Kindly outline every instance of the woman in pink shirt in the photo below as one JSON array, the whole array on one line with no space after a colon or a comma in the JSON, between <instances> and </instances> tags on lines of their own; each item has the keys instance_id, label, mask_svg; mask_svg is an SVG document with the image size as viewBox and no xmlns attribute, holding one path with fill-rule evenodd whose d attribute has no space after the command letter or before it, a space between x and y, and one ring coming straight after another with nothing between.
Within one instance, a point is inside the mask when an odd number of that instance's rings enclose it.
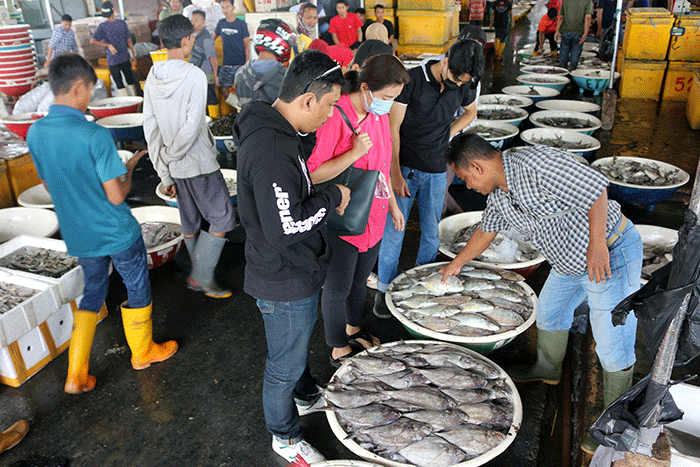
<instances>
[{"instance_id":1,"label":"woman in pink shirt","mask_svg":"<svg viewBox=\"0 0 700 467\"><path fill-rule=\"evenodd\" d=\"M349 94L341 96L337 104L352 124L351 129L338 108L334 109L333 115L317 132L317 143L308 163L313 183L320 183L334 178L351 165L361 169L381 171L365 232L357 236L343 237L331 236L329 242L331 249L331 260L322 295L322 311L327 344L333 348L330 360L332 365L339 366L344 358L377 344L378 340L360 327L366 296L366 281L376 262L388 212L398 231L404 228L405 220L396 203L393 192L389 184L392 153L392 142L388 114L395 99L409 80L409 76L402 63L393 55L376 55L367 59L359 72L352 71L345 75L350 87Z\"/></svg>"}]
</instances>

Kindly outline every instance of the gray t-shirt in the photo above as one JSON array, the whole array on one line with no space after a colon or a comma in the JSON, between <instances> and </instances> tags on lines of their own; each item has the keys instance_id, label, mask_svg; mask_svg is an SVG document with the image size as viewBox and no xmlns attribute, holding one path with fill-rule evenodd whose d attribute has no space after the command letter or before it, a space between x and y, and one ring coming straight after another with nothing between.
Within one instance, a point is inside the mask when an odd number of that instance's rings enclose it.
<instances>
[{"instance_id":1,"label":"gray t-shirt","mask_svg":"<svg viewBox=\"0 0 700 467\"><path fill-rule=\"evenodd\" d=\"M560 14L563 18L559 33L571 33L584 34L585 16L593 14L593 6L591 0L563 0L560 12Z\"/></svg>"},{"instance_id":2,"label":"gray t-shirt","mask_svg":"<svg viewBox=\"0 0 700 467\"><path fill-rule=\"evenodd\" d=\"M212 57L216 58L216 54L214 42L206 28L204 28L197 34L190 58L190 62L198 66L207 74L213 73L213 69L210 60ZM201 64L197 63L201 60Z\"/></svg>"}]
</instances>

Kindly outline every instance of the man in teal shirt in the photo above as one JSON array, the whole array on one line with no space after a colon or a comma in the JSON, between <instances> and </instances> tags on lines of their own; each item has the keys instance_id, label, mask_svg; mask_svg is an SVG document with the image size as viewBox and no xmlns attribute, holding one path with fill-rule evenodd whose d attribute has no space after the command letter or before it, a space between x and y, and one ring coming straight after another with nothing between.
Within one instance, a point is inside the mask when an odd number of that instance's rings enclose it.
<instances>
[{"instance_id":1,"label":"man in teal shirt","mask_svg":"<svg viewBox=\"0 0 700 467\"><path fill-rule=\"evenodd\" d=\"M27 137L27 143L39 176L51 195L59 221L60 229L69 254L77 256L85 277L85 287L79 309L73 312L74 321L69 353L69 368L64 390L72 395L90 391L95 387L96 378L88 374L89 357L98 314L106 297L109 283L108 274L110 260L122 278L128 292L128 301L121 305L125 334L132 353L131 363L134 369L142 369L171 357L179 348L174 340L157 345L152 339L152 301L145 248L140 227L125 201L130 189L134 166L147 151L140 151L124 165L108 130L85 119L84 113L91 98L91 92L96 80L96 74L88 62L78 54L65 54L52 60L49 69L49 83L56 98L47 115L32 125Z\"/></svg>"}]
</instances>

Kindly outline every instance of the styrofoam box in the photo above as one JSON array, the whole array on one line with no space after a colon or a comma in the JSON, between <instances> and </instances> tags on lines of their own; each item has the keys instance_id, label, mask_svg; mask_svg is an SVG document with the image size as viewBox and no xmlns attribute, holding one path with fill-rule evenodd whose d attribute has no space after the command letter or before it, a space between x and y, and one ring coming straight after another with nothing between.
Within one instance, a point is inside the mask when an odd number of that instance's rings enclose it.
<instances>
[{"instance_id":1,"label":"styrofoam box","mask_svg":"<svg viewBox=\"0 0 700 467\"><path fill-rule=\"evenodd\" d=\"M53 278L22 271L0 267L0 270L10 273L54 284L57 286L58 293L61 301L60 304L67 304L82 294L84 286L84 275L81 267L77 266L59 278ZM23 247L27 246L47 249L66 253L67 250L65 242L61 240L24 235L20 235L0 245L0 259ZM44 322L41 319L39 323Z\"/></svg>"},{"instance_id":2,"label":"styrofoam box","mask_svg":"<svg viewBox=\"0 0 700 467\"><path fill-rule=\"evenodd\" d=\"M16 307L0 315L0 348L5 347L11 343L17 341L46 320L53 314L60 309L63 304L60 299L56 284L2 271L0 271L0 282L12 284L38 290L36 294Z\"/></svg>"},{"instance_id":3,"label":"styrofoam box","mask_svg":"<svg viewBox=\"0 0 700 467\"><path fill-rule=\"evenodd\" d=\"M42 335L40 328L36 327L17 340L19 348L25 367L29 369L46 358L50 355L49 347ZM9 351L6 346L0 349L0 376L12 379L18 379L18 374L11 359Z\"/></svg>"},{"instance_id":4,"label":"styrofoam box","mask_svg":"<svg viewBox=\"0 0 700 467\"><path fill-rule=\"evenodd\" d=\"M70 304L65 304L55 313L50 316L46 321L48 327L56 348L60 349L64 344L70 340L72 331L73 321L73 312Z\"/></svg>"}]
</instances>

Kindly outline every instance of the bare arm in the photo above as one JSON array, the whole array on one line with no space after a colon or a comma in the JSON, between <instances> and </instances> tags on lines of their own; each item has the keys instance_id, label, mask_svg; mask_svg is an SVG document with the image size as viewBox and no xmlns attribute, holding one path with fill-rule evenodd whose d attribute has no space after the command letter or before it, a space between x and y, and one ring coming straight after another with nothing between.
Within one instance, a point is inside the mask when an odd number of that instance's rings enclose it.
<instances>
[{"instance_id":1,"label":"bare arm","mask_svg":"<svg viewBox=\"0 0 700 467\"><path fill-rule=\"evenodd\" d=\"M363 35L362 28L358 26L357 31L358 42L362 42L363 40Z\"/></svg>"},{"instance_id":2,"label":"bare arm","mask_svg":"<svg viewBox=\"0 0 700 467\"><path fill-rule=\"evenodd\" d=\"M555 38L556 42L561 40L561 35L560 31L561 25L563 21L563 16L560 11L558 16L557 23L557 25L555 34Z\"/></svg>"},{"instance_id":3,"label":"bare arm","mask_svg":"<svg viewBox=\"0 0 700 467\"><path fill-rule=\"evenodd\" d=\"M47 50L46 56L45 67L48 69L51 58L53 50L50 46Z\"/></svg>"},{"instance_id":4,"label":"bare arm","mask_svg":"<svg viewBox=\"0 0 700 467\"><path fill-rule=\"evenodd\" d=\"M392 106L389 116L390 125L392 140L392 157L390 175L392 188L395 194L400 197L409 197L410 195L406 182L401 173L400 162L400 127L404 120L406 114L407 106L395 102Z\"/></svg>"},{"instance_id":5,"label":"bare arm","mask_svg":"<svg viewBox=\"0 0 700 467\"><path fill-rule=\"evenodd\" d=\"M598 8L597 11L596 17L598 29L597 27L597 37L600 38L602 34L602 23L603 9Z\"/></svg>"},{"instance_id":6,"label":"bare arm","mask_svg":"<svg viewBox=\"0 0 700 467\"><path fill-rule=\"evenodd\" d=\"M611 272L609 260L609 251L606 242L606 228L608 213L608 207L607 190L604 191L591 207L588 213L589 223L589 243L587 253L587 263L589 280L596 283L605 282L606 277L611 277Z\"/></svg>"},{"instance_id":7,"label":"bare arm","mask_svg":"<svg viewBox=\"0 0 700 467\"><path fill-rule=\"evenodd\" d=\"M133 43L130 37L127 40L127 44L129 49L131 52L132 56L131 60L132 62L136 62L136 56Z\"/></svg>"},{"instance_id":8,"label":"bare arm","mask_svg":"<svg viewBox=\"0 0 700 467\"><path fill-rule=\"evenodd\" d=\"M471 124L477 116L477 108L476 101L463 108L465 111L459 118L453 121L450 127L450 138L453 137ZM465 87L468 84L464 84Z\"/></svg>"},{"instance_id":9,"label":"bare arm","mask_svg":"<svg viewBox=\"0 0 700 467\"><path fill-rule=\"evenodd\" d=\"M332 39L334 43L335 44L339 44L339 42L337 34L333 33L332 34Z\"/></svg>"},{"instance_id":10,"label":"bare arm","mask_svg":"<svg viewBox=\"0 0 700 467\"><path fill-rule=\"evenodd\" d=\"M589 29L590 31L591 22L592 20L591 15L586 15L585 18L584 31L579 41L580 45L584 43L588 35Z\"/></svg>"},{"instance_id":11,"label":"bare arm","mask_svg":"<svg viewBox=\"0 0 700 467\"><path fill-rule=\"evenodd\" d=\"M127 174L120 176L103 183L101 183L109 201L115 206L124 202L132 186L132 177L134 169L139 160L147 153L147 150L143 150L136 153L125 165L127 169Z\"/></svg>"},{"instance_id":12,"label":"bare arm","mask_svg":"<svg viewBox=\"0 0 700 467\"><path fill-rule=\"evenodd\" d=\"M485 251L497 236L497 232L487 233L478 228L471 237L464 248L459 253L449 264L441 268L439 272L443 274L443 282L449 276L458 274L464 265L478 256Z\"/></svg>"},{"instance_id":13,"label":"bare arm","mask_svg":"<svg viewBox=\"0 0 700 467\"><path fill-rule=\"evenodd\" d=\"M250 39L251 38L247 37L243 39L246 61L247 63L250 59Z\"/></svg>"},{"instance_id":14,"label":"bare arm","mask_svg":"<svg viewBox=\"0 0 700 467\"><path fill-rule=\"evenodd\" d=\"M112 44L105 42L99 41L94 38L91 38L91 43L99 46L108 48L111 54L117 54L117 50L116 49Z\"/></svg>"},{"instance_id":15,"label":"bare arm","mask_svg":"<svg viewBox=\"0 0 700 467\"><path fill-rule=\"evenodd\" d=\"M210 57L210 61L212 68L214 76L215 84L215 86L219 87L218 70L218 64L217 57L213 56L215 57Z\"/></svg>"},{"instance_id":16,"label":"bare arm","mask_svg":"<svg viewBox=\"0 0 700 467\"><path fill-rule=\"evenodd\" d=\"M545 34L543 31L538 31L539 41L539 47L538 52L543 51L544 48Z\"/></svg>"}]
</instances>

